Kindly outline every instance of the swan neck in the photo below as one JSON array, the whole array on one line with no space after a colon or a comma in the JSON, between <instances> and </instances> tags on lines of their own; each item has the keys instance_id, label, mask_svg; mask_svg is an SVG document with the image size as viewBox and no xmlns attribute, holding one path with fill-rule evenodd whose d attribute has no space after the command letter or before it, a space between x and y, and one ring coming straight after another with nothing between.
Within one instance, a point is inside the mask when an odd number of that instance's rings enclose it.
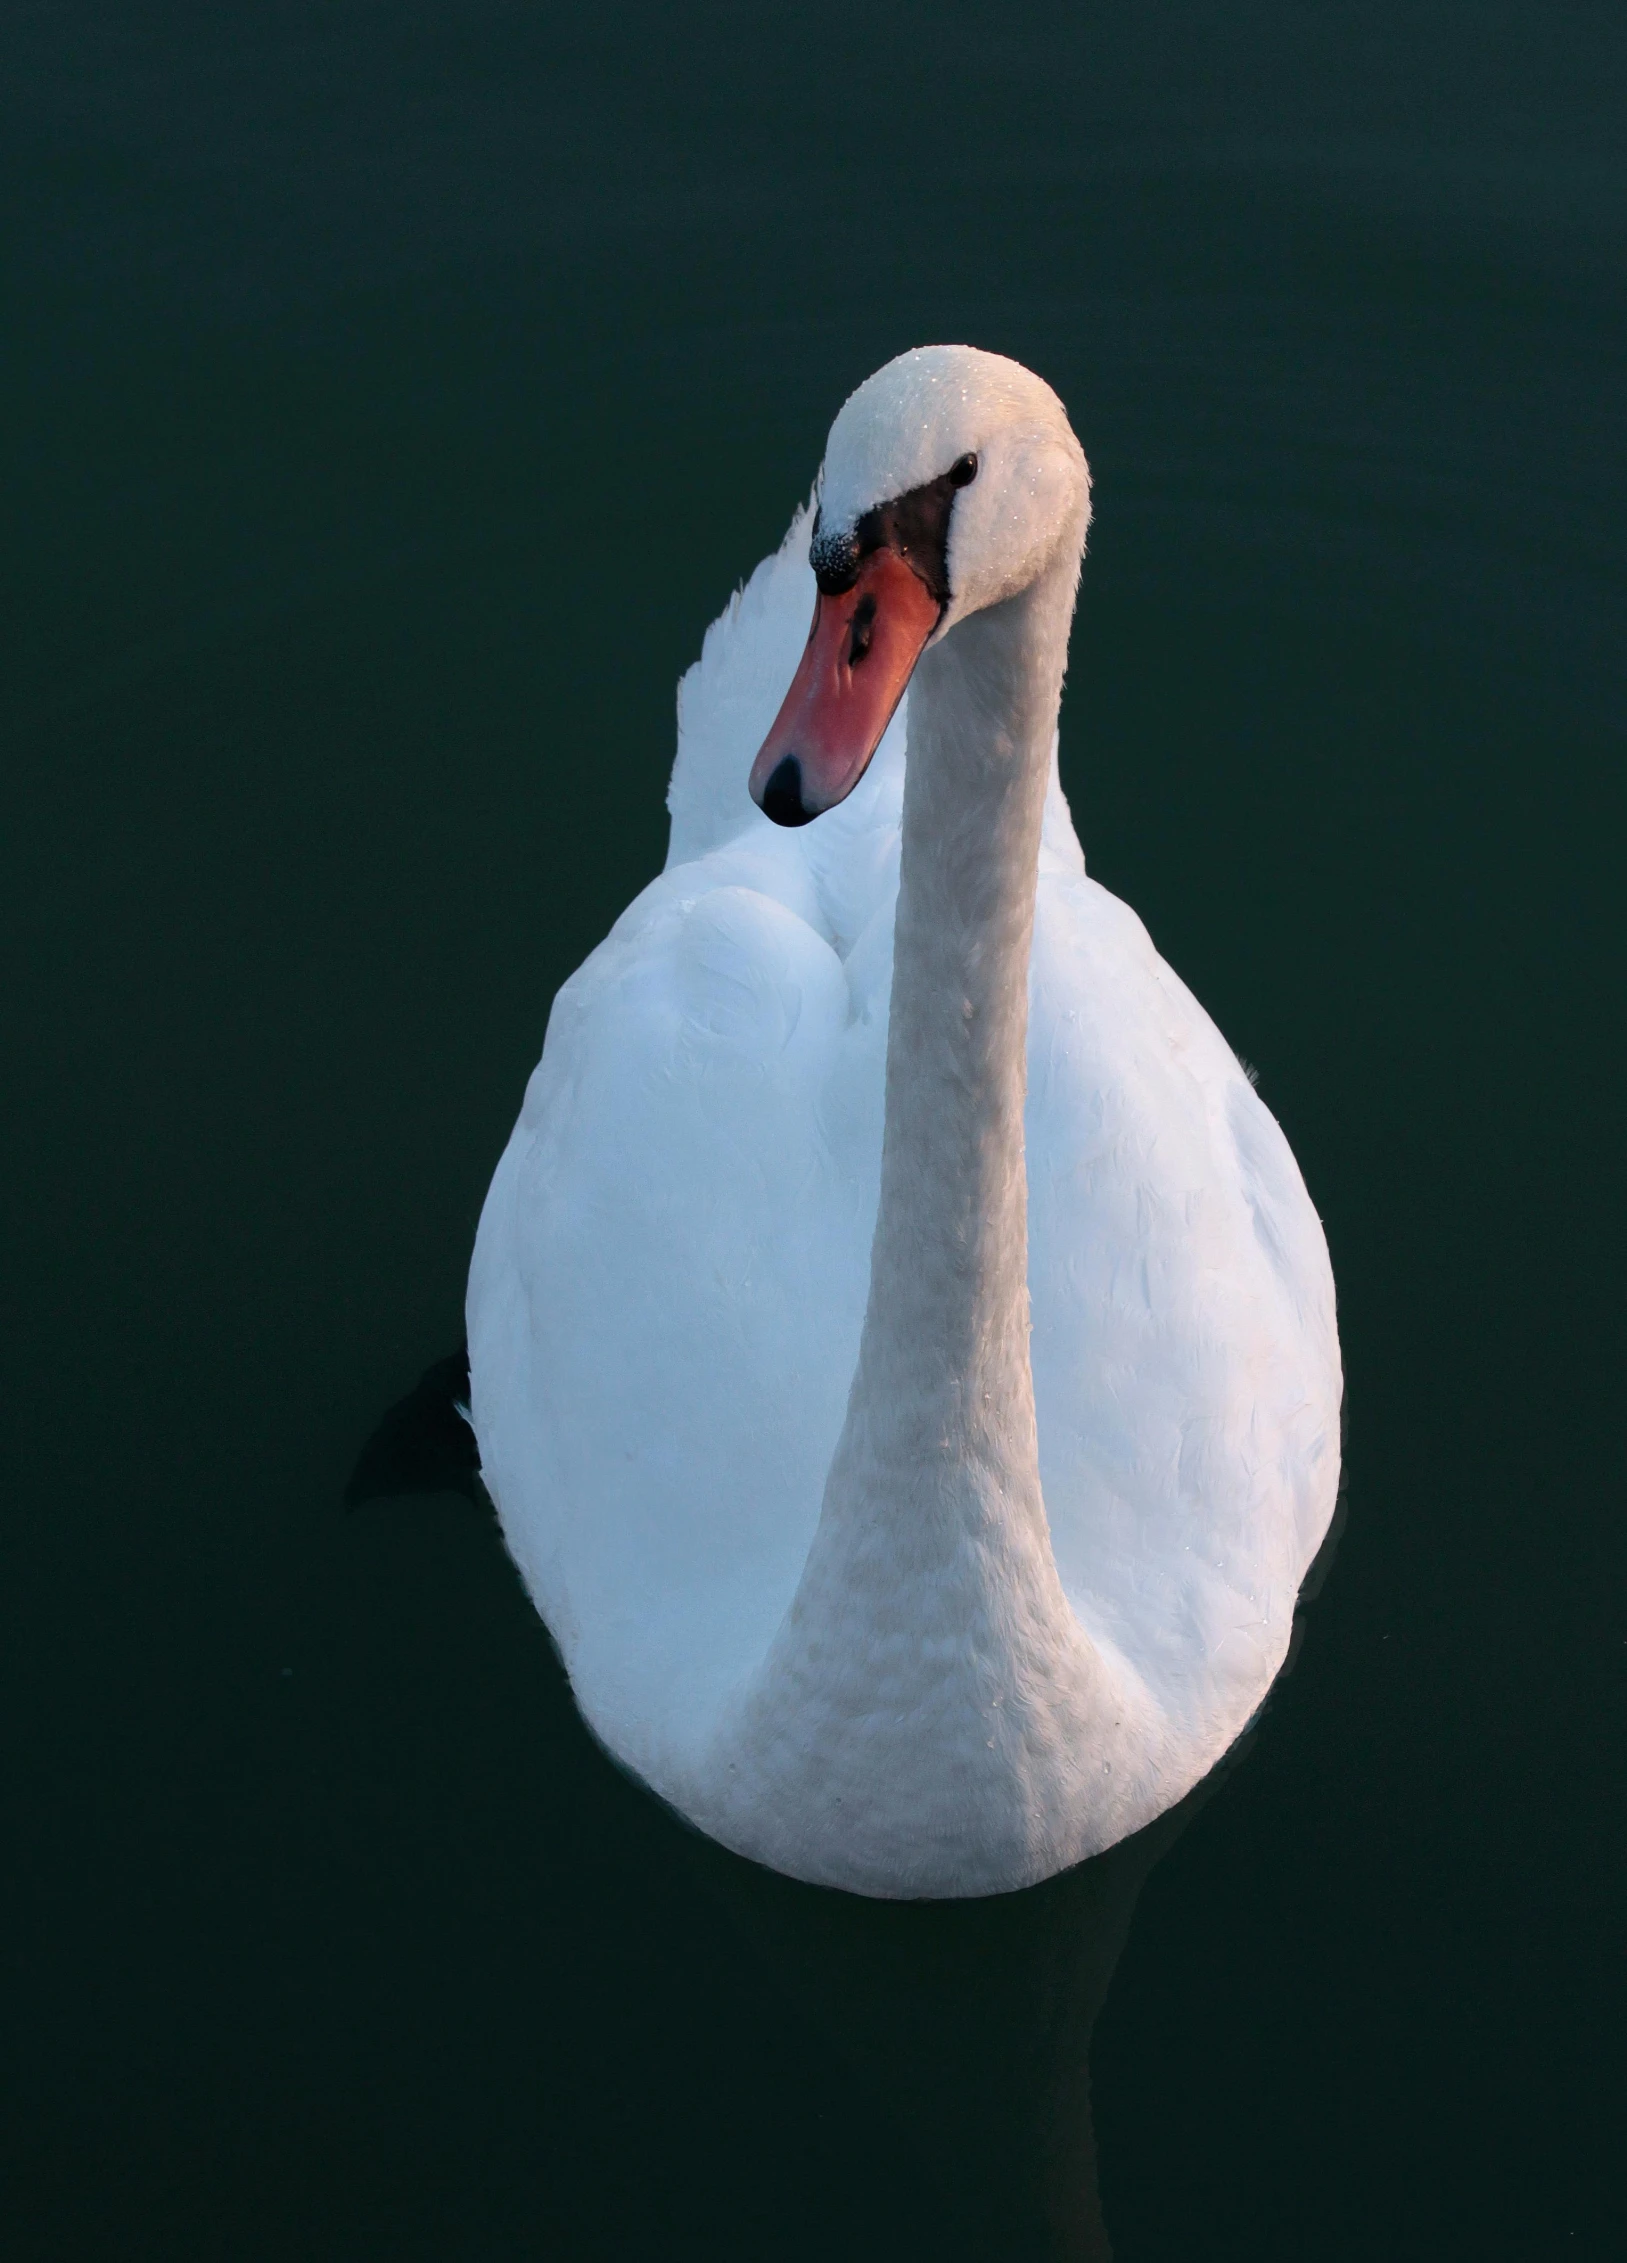
<instances>
[{"instance_id":1,"label":"swan neck","mask_svg":"<svg viewBox=\"0 0 1627 2263\"><path fill-rule=\"evenodd\" d=\"M1078 1752L1095 1739L1113 1692L1059 1582L1040 1485L1029 1337L1024 1101L1028 981L1040 835L1075 576L965 619L923 658L912 683L878 1214L858 1361L812 1544L788 1612L728 1731L722 1800L731 1818L751 1816L751 1847L821 1848L810 1874L862 1890L982 1893L1041 1875L1058 1846L1083 1846L1068 1804Z\"/></svg>"},{"instance_id":2,"label":"swan neck","mask_svg":"<svg viewBox=\"0 0 1627 2263\"><path fill-rule=\"evenodd\" d=\"M916 1501L939 1499L946 1514L976 1513L966 1495L966 1473L981 1472L971 1491L987 1506L991 1487L1012 1512L1042 1516L1029 1347L1026 1177L1023 1136L1029 963L1042 820L1075 581L1052 574L1007 603L969 617L924 657L912 686L886 1079L883 1161L868 1303L848 1417L827 1490L897 1502L901 1484ZM932 1468L945 1473L942 1488L922 1483Z\"/></svg>"}]
</instances>

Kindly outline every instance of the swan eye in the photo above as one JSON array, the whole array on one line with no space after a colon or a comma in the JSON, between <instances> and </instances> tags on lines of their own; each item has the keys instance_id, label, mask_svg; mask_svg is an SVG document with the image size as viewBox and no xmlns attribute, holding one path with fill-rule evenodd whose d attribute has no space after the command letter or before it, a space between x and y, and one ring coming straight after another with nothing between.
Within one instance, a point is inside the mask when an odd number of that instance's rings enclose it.
<instances>
[{"instance_id":1,"label":"swan eye","mask_svg":"<svg viewBox=\"0 0 1627 2263\"><path fill-rule=\"evenodd\" d=\"M979 466L978 458L975 453L969 452L959 458L951 467L948 476L951 485L958 489L968 485L976 478Z\"/></svg>"}]
</instances>

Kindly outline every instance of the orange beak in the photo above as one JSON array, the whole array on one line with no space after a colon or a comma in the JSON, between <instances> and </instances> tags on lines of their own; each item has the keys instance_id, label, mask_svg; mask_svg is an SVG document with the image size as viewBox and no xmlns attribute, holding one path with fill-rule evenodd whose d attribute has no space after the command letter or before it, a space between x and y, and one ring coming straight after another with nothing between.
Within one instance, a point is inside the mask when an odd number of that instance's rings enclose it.
<instances>
[{"instance_id":1,"label":"orange beak","mask_svg":"<svg viewBox=\"0 0 1627 2263\"><path fill-rule=\"evenodd\" d=\"M941 618L941 605L907 562L883 546L861 560L853 587L836 596L820 593L807 646L777 717L753 765L749 781L752 798L777 824L803 825L843 800L863 775L895 711L921 653Z\"/></svg>"}]
</instances>

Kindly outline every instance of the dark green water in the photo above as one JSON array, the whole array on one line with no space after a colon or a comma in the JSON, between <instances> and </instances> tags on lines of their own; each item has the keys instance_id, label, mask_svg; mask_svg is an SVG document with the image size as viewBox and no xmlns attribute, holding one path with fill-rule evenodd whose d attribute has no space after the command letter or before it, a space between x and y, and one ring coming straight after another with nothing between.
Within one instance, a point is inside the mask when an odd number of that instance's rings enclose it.
<instances>
[{"instance_id":1,"label":"dark green water","mask_svg":"<svg viewBox=\"0 0 1627 2263\"><path fill-rule=\"evenodd\" d=\"M1620 2254L1623 1565L1621 1136L1627 45L1618 9L1511 5L802 9L244 4L144 9L62 0L9 12L0 114L5 210L5 1149L5 2245L28 2258L1086 2258L1155 2262ZM674 683L733 584L780 535L845 391L892 352L943 337L1014 352L1058 385L1095 467L1098 506L1064 721L1064 772L1089 858L1253 1062L1329 1226L1348 1367L1348 1524L1298 1657L1241 1761L1192 1815L1036 1894L975 1908L880 1910L768 1880L680 1833L596 1755L488 1521L452 1498L342 1512L347 1466L382 1407L454 1340L476 1211L562 979L661 860Z\"/></svg>"}]
</instances>

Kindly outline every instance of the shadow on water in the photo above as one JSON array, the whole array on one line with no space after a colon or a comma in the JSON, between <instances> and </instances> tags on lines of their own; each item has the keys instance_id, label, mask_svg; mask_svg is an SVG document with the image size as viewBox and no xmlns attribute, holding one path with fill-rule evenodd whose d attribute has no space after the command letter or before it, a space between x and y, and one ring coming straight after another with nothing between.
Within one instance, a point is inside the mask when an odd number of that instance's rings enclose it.
<instances>
[{"instance_id":1,"label":"shadow on water","mask_svg":"<svg viewBox=\"0 0 1627 2263\"><path fill-rule=\"evenodd\" d=\"M882 1903L810 1887L760 1869L689 1833L688 1858L703 1886L803 2017L834 2047L950 2209L969 2253L1006 2254L1054 2263L1095 2263L1113 2253L1101 2210L1090 2096L1089 2047L1146 1878L1217 1785L1216 1776L1146 1830L1077 1869L1015 1895L958 1903Z\"/></svg>"}]
</instances>

